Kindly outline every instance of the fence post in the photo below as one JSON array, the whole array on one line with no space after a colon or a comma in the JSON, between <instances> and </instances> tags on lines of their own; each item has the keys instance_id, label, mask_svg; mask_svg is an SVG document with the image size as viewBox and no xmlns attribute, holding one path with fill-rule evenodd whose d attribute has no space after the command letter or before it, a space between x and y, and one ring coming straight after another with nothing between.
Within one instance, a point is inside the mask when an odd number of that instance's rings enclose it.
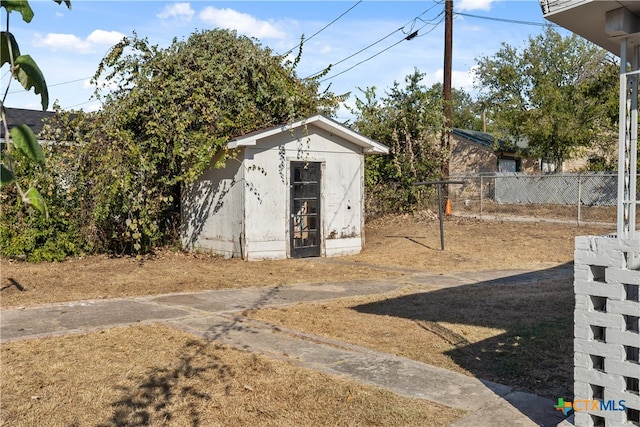
<instances>
[{"instance_id":1,"label":"fence post","mask_svg":"<svg viewBox=\"0 0 640 427\"><path fill-rule=\"evenodd\" d=\"M577 212L577 226L580 226L581 216L581 198L582 184L581 175L578 175L578 191Z\"/></svg>"},{"instance_id":2,"label":"fence post","mask_svg":"<svg viewBox=\"0 0 640 427\"><path fill-rule=\"evenodd\" d=\"M483 208L483 177L481 174L480 179L480 219L482 222Z\"/></svg>"}]
</instances>

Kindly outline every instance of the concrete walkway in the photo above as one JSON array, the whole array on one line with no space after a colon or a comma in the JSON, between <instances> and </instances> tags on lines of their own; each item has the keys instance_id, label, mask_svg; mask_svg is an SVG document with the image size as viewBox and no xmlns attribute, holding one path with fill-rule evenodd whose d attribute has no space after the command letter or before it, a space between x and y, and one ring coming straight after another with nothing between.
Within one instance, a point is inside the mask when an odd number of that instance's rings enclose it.
<instances>
[{"instance_id":1,"label":"concrete walkway","mask_svg":"<svg viewBox=\"0 0 640 427\"><path fill-rule=\"evenodd\" d=\"M468 411L469 415L451 427L528 426L555 426L562 421L562 413L553 409L554 402L531 394L515 391L510 387L481 380L408 359L333 340L251 320L241 315L244 309L286 305L300 302L321 301L355 296L387 293L399 289L403 284L391 281L355 281L327 284L304 284L289 286L227 290L120 299L80 301L0 311L0 342L92 331L116 326L160 321L185 331L226 344L329 373L348 377L361 382L385 388L403 396L425 399ZM530 283L551 278L570 277L573 272L569 267L533 272L492 272L464 273L448 276L416 274L398 279L405 283L433 287L450 287L481 282L504 283Z\"/></svg>"}]
</instances>

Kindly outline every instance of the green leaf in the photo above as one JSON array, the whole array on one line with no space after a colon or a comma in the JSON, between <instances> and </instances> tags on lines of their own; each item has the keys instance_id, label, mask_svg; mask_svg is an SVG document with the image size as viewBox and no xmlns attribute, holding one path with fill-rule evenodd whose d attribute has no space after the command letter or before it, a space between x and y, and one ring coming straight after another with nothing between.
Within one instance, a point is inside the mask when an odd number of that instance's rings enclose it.
<instances>
[{"instance_id":1,"label":"green leaf","mask_svg":"<svg viewBox=\"0 0 640 427\"><path fill-rule=\"evenodd\" d=\"M0 189L12 182L14 180L14 176L11 170L4 166L5 165L0 165Z\"/></svg>"},{"instance_id":2,"label":"green leaf","mask_svg":"<svg viewBox=\"0 0 640 427\"><path fill-rule=\"evenodd\" d=\"M0 2L0 6L6 8L7 12L17 11L21 14L24 21L28 23L33 19L34 13L29 4L27 0L3 0Z\"/></svg>"},{"instance_id":3,"label":"green leaf","mask_svg":"<svg viewBox=\"0 0 640 427\"><path fill-rule=\"evenodd\" d=\"M14 76L28 92L33 86L35 94L41 94L41 104L44 112L48 106L48 91L44 77L40 69L30 55L21 55L14 60L16 67L14 71Z\"/></svg>"},{"instance_id":4,"label":"green leaf","mask_svg":"<svg viewBox=\"0 0 640 427\"><path fill-rule=\"evenodd\" d=\"M16 58L20 56L20 53L18 45L14 37L10 32L2 31L0 34L0 67L6 63L10 63L10 57ZM11 46L11 56L9 53L9 42Z\"/></svg>"},{"instance_id":5,"label":"green leaf","mask_svg":"<svg viewBox=\"0 0 640 427\"><path fill-rule=\"evenodd\" d=\"M28 126L23 124L12 128L10 132L11 137L17 147L30 159L38 163L44 168L45 166L45 159L44 154L38 142L36 137Z\"/></svg>"},{"instance_id":6,"label":"green leaf","mask_svg":"<svg viewBox=\"0 0 640 427\"><path fill-rule=\"evenodd\" d=\"M30 204L40 211L41 214L45 215L46 218L48 218L48 212L45 201L38 191L32 187L24 194L23 200L25 203Z\"/></svg>"},{"instance_id":7,"label":"green leaf","mask_svg":"<svg viewBox=\"0 0 640 427\"><path fill-rule=\"evenodd\" d=\"M71 9L71 1L69 0L64 0L65 5L67 6L70 11ZM61 4L63 0L54 0L57 4Z\"/></svg>"}]
</instances>

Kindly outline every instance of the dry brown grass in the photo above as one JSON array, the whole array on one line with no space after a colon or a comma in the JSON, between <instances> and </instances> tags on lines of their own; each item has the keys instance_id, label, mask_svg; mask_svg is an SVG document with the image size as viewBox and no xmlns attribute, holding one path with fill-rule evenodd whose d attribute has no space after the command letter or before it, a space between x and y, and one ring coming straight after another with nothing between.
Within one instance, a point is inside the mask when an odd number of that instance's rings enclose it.
<instances>
[{"instance_id":1,"label":"dry brown grass","mask_svg":"<svg viewBox=\"0 0 640 427\"><path fill-rule=\"evenodd\" d=\"M133 258L112 258L104 256L94 256L57 263L34 264L3 259L0 264L1 285L0 306L7 307L76 300L149 295L253 286L280 285L309 282L332 282L357 279L375 279L406 273L396 270L385 270L385 267L403 268L444 274L453 272L503 269L539 269L572 261L575 235L610 233L606 228L580 228L566 225L544 224L481 222L469 219L453 218L445 222L446 251L440 251L439 223L423 215L413 216L387 216L367 223L365 249L360 255L331 259L318 259L245 262L236 259L226 260L210 256L166 251L161 251L140 263Z\"/></svg>"},{"instance_id":2,"label":"dry brown grass","mask_svg":"<svg viewBox=\"0 0 640 427\"><path fill-rule=\"evenodd\" d=\"M309 426L334 425L443 426L462 416L464 412L421 400L403 398L381 389L362 385L246 352L225 348L162 325L113 329L93 334L2 344L2 384L1 417L3 426L131 426L154 425L189 426L270 426L293 425Z\"/></svg>"}]
</instances>

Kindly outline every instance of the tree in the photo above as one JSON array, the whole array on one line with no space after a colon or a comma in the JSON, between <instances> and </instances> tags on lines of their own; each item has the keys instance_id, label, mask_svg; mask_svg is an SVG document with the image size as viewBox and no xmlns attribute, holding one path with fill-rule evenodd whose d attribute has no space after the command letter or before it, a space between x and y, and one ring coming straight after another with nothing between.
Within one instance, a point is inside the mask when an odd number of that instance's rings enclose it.
<instances>
[{"instance_id":1,"label":"tree","mask_svg":"<svg viewBox=\"0 0 640 427\"><path fill-rule=\"evenodd\" d=\"M551 27L547 27L543 34L529 38L527 46L522 51L504 43L499 51L491 57L485 56L477 59L478 67L476 85L481 91L480 102L488 107L492 129L499 139L526 139L532 154L555 162L558 171L563 159L568 159L579 149L597 141L604 130L613 126L612 102L617 92L617 80L611 70L615 65L608 53L576 35L564 37Z\"/></svg>"},{"instance_id":2,"label":"tree","mask_svg":"<svg viewBox=\"0 0 640 427\"><path fill-rule=\"evenodd\" d=\"M451 127L472 130L482 130L482 115L481 106L473 99L471 95L462 89L452 88L451 99L452 114L451 119ZM439 102L443 102L443 85L440 83L434 83L428 90L428 97Z\"/></svg>"},{"instance_id":3,"label":"tree","mask_svg":"<svg viewBox=\"0 0 640 427\"><path fill-rule=\"evenodd\" d=\"M420 188L413 185L417 182L439 177L440 167L446 157L439 146L438 136L444 122L441 94L437 95L420 82L425 76L416 69L414 73L405 77L404 88L397 81L382 99L377 98L375 88L363 89L364 99L356 98L355 107L352 112L355 116L354 125L358 131L389 146L390 150L389 156L371 156L366 159L365 182L369 194L377 198L370 210L374 212L403 211L411 211L415 209L419 201Z\"/></svg>"},{"instance_id":4,"label":"tree","mask_svg":"<svg viewBox=\"0 0 640 427\"><path fill-rule=\"evenodd\" d=\"M16 150L24 157L24 161L37 164L41 168L45 168L45 158L37 139L29 127L23 124L15 126L10 129L6 114L5 105L11 84L10 79L0 102L0 114L5 136L5 146L0 146L0 190L13 182L18 197L24 204L33 206L46 216L47 210L44 200L34 185L24 190L20 178L16 173L17 165L14 164L14 156L12 151ZM5 9L6 17L4 30L0 32L0 66L7 64L12 78L16 80L28 91L33 88L35 93L40 95L42 109L46 110L49 104L48 91L43 73L30 55L21 53L17 42L14 36L10 31L10 18L12 11L20 14L24 22L29 23L33 19L34 13L27 0L1 0L0 7ZM71 0L64 0L65 5L71 9ZM53 0L58 4L62 4L63 0Z\"/></svg>"},{"instance_id":5,"label":"tree","mask_svg":"<svg viewBox=\"0 0 640 427\"><path fill-rule=\"evenodd\" d=\"M60 140L72 141L76 153L74 186L80 194L82 208L77 212L86 240L92 243L94 250L116 253L144 253L175 240L180 224L180 189L183 184L191 182L210 164L220 167L234 155L226 150L228 140L258 129L289 122L321 112L330 114L335 110L337 98L327 91L318 94L318 78L304 81L297 77L295 70L301 51L295 61L285 61L251 39L226 30L194 32L185 42L176 40L167 48L150 45L147 40L136 35L124 39L110 50L99 66L94 78L98 88L96 95L103 103L102 109L95 113L60 121L54 128L69 130L50 135ZM79 126L87 130L81 134L67 132Z\"/></svg>"}]
</instances>

